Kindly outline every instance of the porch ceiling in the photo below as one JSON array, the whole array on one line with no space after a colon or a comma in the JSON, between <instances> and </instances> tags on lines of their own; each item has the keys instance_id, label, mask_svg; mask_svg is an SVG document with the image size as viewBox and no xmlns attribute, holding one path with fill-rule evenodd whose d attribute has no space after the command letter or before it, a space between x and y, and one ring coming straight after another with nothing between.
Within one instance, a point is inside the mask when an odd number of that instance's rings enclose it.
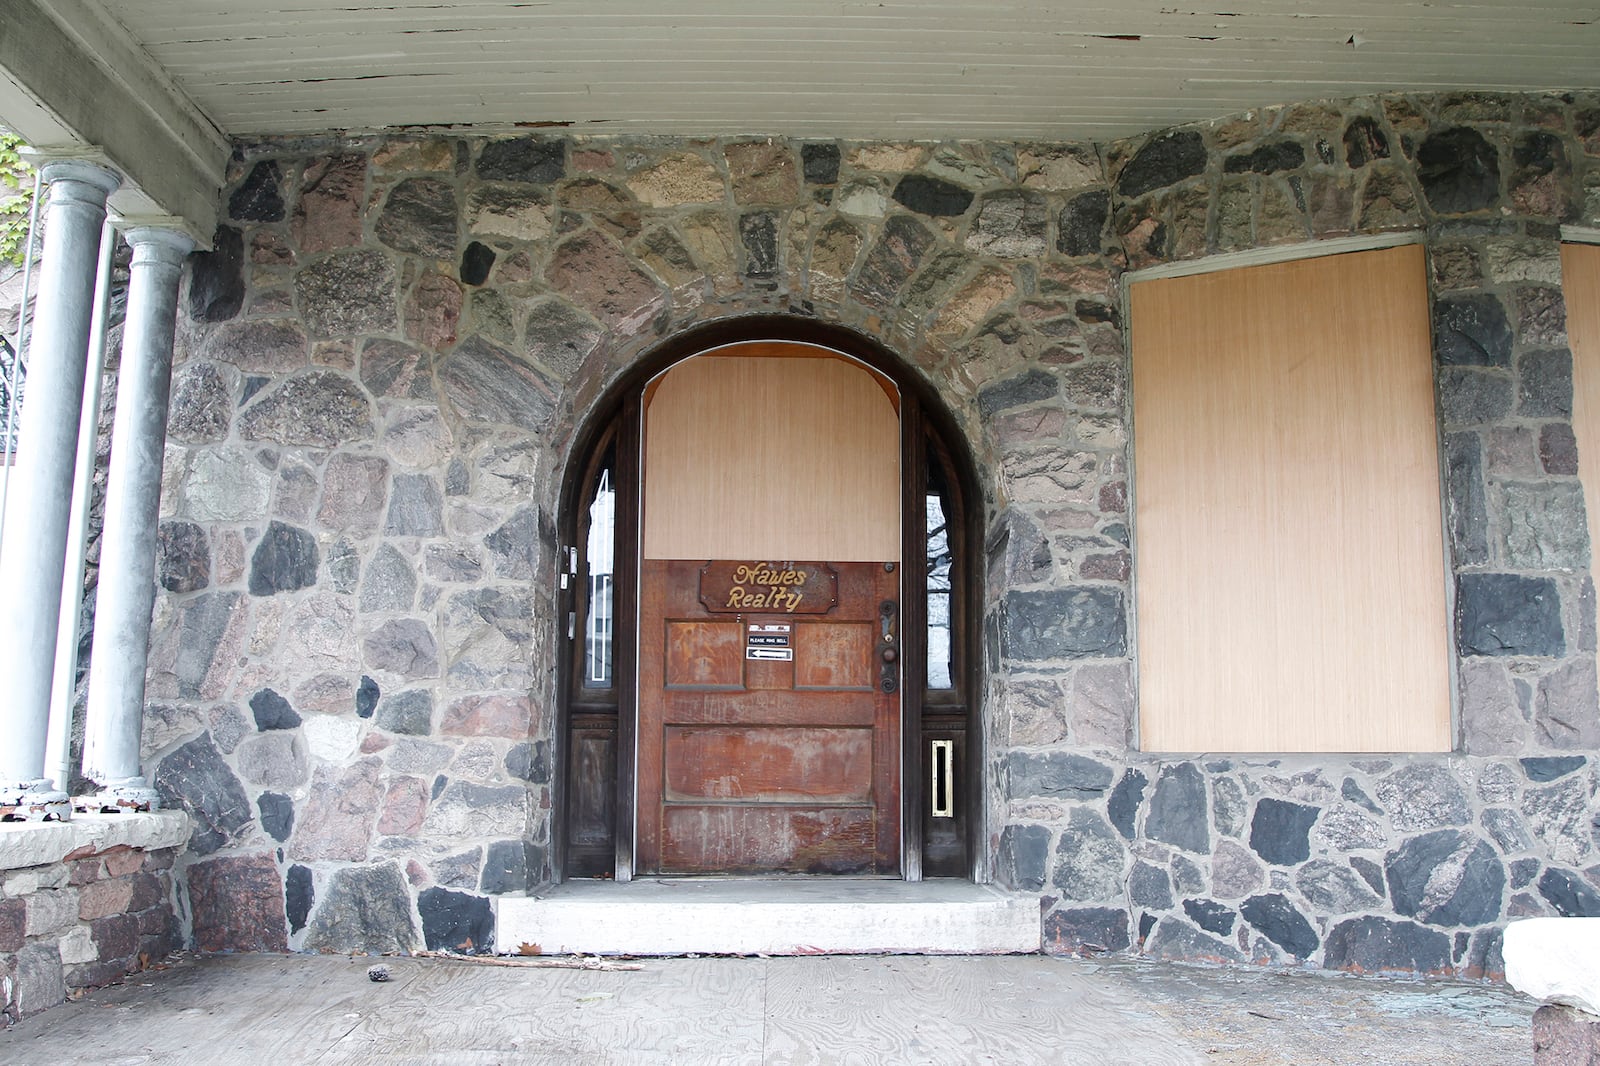
<instances>
[{"instance_id":1,"label":"porch ceiling","mask_svg":"<svg viewBox=\"0 0 1600 1066\"><path fill-rule=\"evenodd\" d=\"M1410 0L1324 0L1315 4L1238 0L1206 7L1160 0L346 0L43 0L58 11L99 3L224 133L241 136L436 124L492 130L546 124L597 133L719 135L759 133L896 138L995 137L1062 140L1101 139L1290 100L1393 90L1526 90L1594 88L1600 80L1600 11L1591 0Z\"/></svg>"}]
</instances>

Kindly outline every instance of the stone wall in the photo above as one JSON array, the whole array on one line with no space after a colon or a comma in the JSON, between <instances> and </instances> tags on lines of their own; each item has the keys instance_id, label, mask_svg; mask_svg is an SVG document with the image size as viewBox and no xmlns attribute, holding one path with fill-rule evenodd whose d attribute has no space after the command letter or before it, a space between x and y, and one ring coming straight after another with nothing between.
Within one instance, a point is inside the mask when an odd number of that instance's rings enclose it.
<instances>
[{"instance_id":1,"label":"stone wall","mask_svg":"<svg viewBox=\"0 0 1600 1066\"><path fill-rule=\"evenodd\" d=\"M985 714L991 849L998 880L1046 898L1048 947L1435 972L1495 973L1497 927L1520 913L1597 913L1595 609L1572 438L1557 224L1597 220L1588 182L1600 186L1600 100L1475 96L1377 98L1274 109L1108 145L562 138L285 139L238 145L215 252L195 257L181 312L145 747L158 789L198 823L182 863L199 947L333 950L483 949L492 933L489 898L548 878L555 655L553 531L567 445L605 387L653 345L693 325L748 313L787 313L850 326L895 350L943 396L972 447L989 529ZM1460 658L1459 751L1433 757L1166 758L1133 752L1127 370L1118 279L1126 269L1256 247L1383 231L1420 231L1430 252Z\"/></svg>"},{"instance_id":2,"label":"stone wall","mask_svg":"<svg viewBox=\"0 0 1600 1066\"><path fill-rule=\"evenodd\" d=\"M90 815L70 825L9 824L0 829L0 1024L53 1007L78 990L110 984L162 960L183 946L183 931L176 912L172 869L187 828L182 816L143 816L112 821Z\"/></svg>"}]
</instances>

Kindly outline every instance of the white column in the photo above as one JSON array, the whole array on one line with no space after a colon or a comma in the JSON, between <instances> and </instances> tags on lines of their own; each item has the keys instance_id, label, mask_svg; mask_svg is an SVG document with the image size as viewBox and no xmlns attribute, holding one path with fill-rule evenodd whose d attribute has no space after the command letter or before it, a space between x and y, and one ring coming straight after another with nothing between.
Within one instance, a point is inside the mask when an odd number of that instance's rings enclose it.
<instances>
[{"instance_id":1,"label":"white column","mask_svg":"<svg viewBox=\"0 0 1600 1066\"><path fill-rule=\"evenodd\" d=\"M179 275L184 258L195 243L175 228L138 227L125 235L133 250L105 506L87 708L85 774L104 786L95 802L103 809L154 809L160 802L142 774L140 754L147 657L156 584L155 559Z\"/></svg>"},{"instance_id":2,"label":"white column","mask_svg":"<svg viewBox=\"0 0 1600 1066\"><path fill-rule=\"evenodd\" d=\"M43 774L57 633L99 239L109 193L120 185L120 176L103 167L75 161L47 163L41 170L49 191L43 215L45 234L14 477L6 502L4 548L0 555L0 677L5 693L0 699L0 809L18 818L36 819L70 817L66 798Z\"/></svg>"}]
</instances>

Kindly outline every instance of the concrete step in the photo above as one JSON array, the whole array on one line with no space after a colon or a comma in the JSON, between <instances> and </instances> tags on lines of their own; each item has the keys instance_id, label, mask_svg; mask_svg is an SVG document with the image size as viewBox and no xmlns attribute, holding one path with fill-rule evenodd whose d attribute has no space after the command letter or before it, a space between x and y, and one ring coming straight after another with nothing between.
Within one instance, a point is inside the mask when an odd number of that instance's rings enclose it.
<instances>
[{"instance_id":1,"label":"concrete step","mask_svg":"<svg viewBox=\"0 0 1600 1066\"><path fill-rule=\"evenodd\" d=\"M496 952L503 954L582 954L664 956L693 954L774 955L901 953L910 954L989 954L1038 952L1040 945L1040 910L1038 897L1009 895L992 887L952 879L914 883L885 879L787 879L753 880L684 878L636 880L631 882L575 881L550 887L531 897L496 897Z\"/></svg>"}]
</instances>

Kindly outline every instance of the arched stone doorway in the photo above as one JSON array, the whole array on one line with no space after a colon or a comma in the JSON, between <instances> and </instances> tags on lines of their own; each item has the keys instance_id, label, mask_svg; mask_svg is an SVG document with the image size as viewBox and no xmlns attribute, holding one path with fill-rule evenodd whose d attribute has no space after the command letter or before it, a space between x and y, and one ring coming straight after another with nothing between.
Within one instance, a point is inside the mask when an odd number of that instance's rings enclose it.
<instances>
[{"instance_id":1,"label":"arched stone doorway","mask_svg":"<svg viewBox=\"0 0 1600 1066\"><path fill-rule=\"evenodd\" d=\"M752 316L690 330L644 355L593 407L570 453L561 495L560 664L554 871L557 880L683 873L819 873L982 878L984 845L979 640L982 588L978 494L969 450L934 392L892 352L853 330L785 316ZM766 562L818 581L804 612L748 599L731 605L717 582ZM731 501L705 484L727 482L730 458L766 516L726 536ZM737 388L766 390L753 409L723 421L708 394L726 374L743 374ZM834 513L811 531L820 541L784 540L815 506ZM804 422L842 405L856 412L831 428ZM822 390L803 402L775 402L771 389ZM850 457L849 447L872 449L874 431L896 454ZM799 497L774 483L798 474L811 479ZM728 466L700 479L675 463ZM695 438L660 444L668 432ZM861 425L882 415L888 428Z\"/></svg>"}]
</instances>

